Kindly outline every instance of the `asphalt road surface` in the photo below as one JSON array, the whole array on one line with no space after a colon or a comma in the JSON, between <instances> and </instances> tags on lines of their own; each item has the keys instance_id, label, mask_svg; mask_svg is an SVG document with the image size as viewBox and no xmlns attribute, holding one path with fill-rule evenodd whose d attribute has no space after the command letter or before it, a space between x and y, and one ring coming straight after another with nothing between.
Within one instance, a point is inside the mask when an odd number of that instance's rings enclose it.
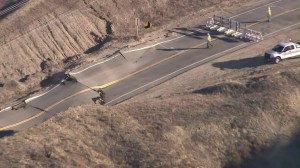
<instances>
[{"instance_id":1,"label":"asphalt road surface","mask_svg":"<svg viewBox=\"0 0 300 168\"><path fill-rule=\"evenodd\" d=\"M99 96L93 89L102 88L105 92L106 105L114 105L121 102L191 69L216 58L231 52L251 45L254 42L248 42L213 31L208 30L200 26L189 28L178 28L171 30L178 35L164 42L159 43L146 47L129 51L122 51L122 55L118 54L110 58L91 67L71 72L72 76L78 81L67 81L56 86L45 94L27 102L26 106L17 110L4 110L0 112L0 131L5 130L23 130L45 121L58 112L64 111L70 107L88 103L93 104L92 98ZM264 38L269 37L290 29L300 27L300 9L299 2L295 0L278 0L276 1L269 1L257 6L246 9L240 9L235 13L227 17L247 24L247 27L262 32ZM208 32L212 35L214 47L210 49L206 49L206 35ZM273 15L271 23L266 22L266 10L268 5L271 6Z\"/></svg>"}]
</instances>

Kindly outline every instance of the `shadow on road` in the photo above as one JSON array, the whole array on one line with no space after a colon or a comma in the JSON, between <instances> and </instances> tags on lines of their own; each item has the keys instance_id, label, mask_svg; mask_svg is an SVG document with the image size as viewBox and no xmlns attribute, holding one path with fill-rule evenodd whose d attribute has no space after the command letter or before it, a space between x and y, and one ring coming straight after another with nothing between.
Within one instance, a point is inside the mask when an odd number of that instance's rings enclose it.
<instances>
[{"instance_id":1,"label":"shadow on road","mask_svg":"<svg viewBox=\"0 0 300 168\"><path fill-rule=\"evenodd\" d=\"M4 131L0 131L0 138L9 137L7 136L12 136L17 132L13 130L2 130Z\"/></svg>"},{"instance_id":2,"label":"shadow on road","mask_svg":"<svg viewBox=\"0 0 300 168\"><path fill-rule=\"evenodd\" d=\"M257 67L265 64L264 58L261 56L255 56L257 57L245 58L237 60L231 60L222 62L218 62L211 64L215 67L222 69L228 68L229 69L239 69L248 68Z\"/></svg>"},{"instance_id":3,"label":"shadow on road","mask_svg":"<svg viewBox=\"0 0 300 168\"><path fill-rule=\"evenodd\" d=\"M180 34L181 35L185 35L185 36L197 39L205 39L205 41L207 37L207 33L211 33L210 34L213 39L216 39L224 41L230 43L234 43L242 41L244 41L244 40L230 36L224 34L224 32L219 32L216 30L209 30L204 26L206 25L200 25L200 26L189 28L182 27L178 28L174 28L173 30L169 30L169 32L174 33Z\"/></svg>"},{"instance_id":4,"label":"shadow on road","mask_svg":"<svg viewBox=\"0 0 300 168\"><path fill-rule=\"evenodd\" d=\"M49 112L47 111L42 108L28 104L26 104L26 105L36 109L44 112Z\"/></svg>"},{"instance_id":5,"label":"shadow on road","mask_svg":"<svg viewBox=\"0 0 300 168\"><path fill-rule=\"evenodd\" d=\"M59 84L64 78L65 77L64 73L65 75L65 71L60 71L62 72L59 72L45 78L45 79L40 82L40 86L45 88L46 87L50 87L50 86Z\"/></svg>"},{"instance_id":6,"label":"shadow on road","mask_svg":"<svg viewBox=\"0 0 300 168\"><path fill-rule=\"evenodd\" d=\"M171 33L176 33L181 35L185 35L185 36L197 39L202 39L206 38L206 34L207 32L196 30L198 28L199 30L199 27L190 28L182 27L178 27L180 28L175 28L171 30L168 31Z\"/></svg>"},{"instance_id":7,"label":"shadow on road","mask_svg":"<svg viewBox=\"0 0 300 168\"><path fill-rule=\"evenodd\" d=\"M227 36L221 37L212 36L212 38L213 38L224 41L230 43L236 43L241 41L241 39L237 39L237 38L231 36Z\"/></svg>"},{"instance_id":8,"label":"shadow on road","mask_svg":"<svg viewBox=\"0 0 300 168\"><path fill-rule=\"evenodd\" d=\"M243 21L239 23L245 24L256 23L260 22L258 21Z\"/></svg>"},{"instance_id":9,"label":"shadow on road","mask_svg":"<svg viewBox=\"0 0 300 168\"><path fill-rule=\"evenodd\" d=\"M18 98L17 101L23 101L27 98L34 94L39 92L39 89L31 91L30 92L25 94L25 95Z\"/></svg>"},{"instance_id":10,"label":"shadow on road","mask_svg":"<svg viewBox=\"0 0 300 168\"><path fill-rule=\"evenodd\" d=\"M197 49L208 49L205 47L201 47L203 48L171 48L157 49L155 50L166 51L178 51L187 50L191 50L194 49L192 50Z\"/></svg>"}]
</instances>

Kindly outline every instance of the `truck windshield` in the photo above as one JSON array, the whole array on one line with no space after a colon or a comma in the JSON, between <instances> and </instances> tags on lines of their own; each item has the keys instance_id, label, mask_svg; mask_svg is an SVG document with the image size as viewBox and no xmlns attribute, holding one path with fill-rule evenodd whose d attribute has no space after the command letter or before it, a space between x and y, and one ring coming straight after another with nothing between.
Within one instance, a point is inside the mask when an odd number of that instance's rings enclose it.
<instances>
[{"instance_id":1,"label":"truck windshield","mask_svg":"<svg viewBox=\"0 0 300 168\"><path fill-rule=\"evenodd\" d=\"M272 50L278 52L282 52L282 51L284 47L280 45L276 45Z\"/></svg>"}]
</instances>

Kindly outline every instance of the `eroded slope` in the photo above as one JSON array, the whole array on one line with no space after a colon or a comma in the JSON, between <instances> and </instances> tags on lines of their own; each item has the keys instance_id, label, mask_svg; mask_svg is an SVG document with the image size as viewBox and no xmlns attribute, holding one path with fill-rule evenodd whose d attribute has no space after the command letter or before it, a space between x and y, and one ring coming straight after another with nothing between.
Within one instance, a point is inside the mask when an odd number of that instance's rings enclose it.
<instances>
[{"instance_id":1,"label":"eroded slope","mask_svg":"<svg viewBox=\"0 0 300 168\"><path fill-rule=\"evenodd\" d=\"M202 13L214 12L222 7L222 9L245 2L246 1L228 0L201 1L197 0L187 1L188 0L173 1L168 0L160 1L150 1L144 0L140 1L130 0L115 1L95 0L34 0L0 20L0 81L4 86L0 87L1 93L0 102L6 101L17 94L35 90L40 83L46 76L51 75L56 71L61 70L67 66L63 61L71 57L77 56L85 59L89 54L102 48L107 48L112 47L115 49L125 45L135 36L135 18L140 18L142 25L148 20L154 24L152 31L166 29L167 24L185 16L195 13L195 18L200 16L199 10L205 9ZM142 35L150 31L141 29L140 34ZM47 63L47 68L43 65Z\"/></svg>"},{"instance_id":2,"label":"eroded slope","mask_svg":"<svg viewBox=\"0 0 300 168\"><path fill-rule=\"evenodd\" d=\"M190 86L181 87L177 85L168 85L174 91L154 98L135 99L113 107L106 107L87 105L76 108L72 108L37 127L0 140L1 155L0 164L15 167L23 166L62 167L149 167L202 167L210 168L223 167L233 167L254 165L258 167L297 167L297 160L300 151L297 144L299 129L299 91L300 83L299 68L290 63L285 63L292 66L275 69L277 73L272 73L274 68L265 66L264 71L251 69L251 75L245 76L236 76L226 82L222 82L206 86L192 87L198 84L192 81ZM267 153L269 157L265 157Z\"/></svg>"}]
</instances>

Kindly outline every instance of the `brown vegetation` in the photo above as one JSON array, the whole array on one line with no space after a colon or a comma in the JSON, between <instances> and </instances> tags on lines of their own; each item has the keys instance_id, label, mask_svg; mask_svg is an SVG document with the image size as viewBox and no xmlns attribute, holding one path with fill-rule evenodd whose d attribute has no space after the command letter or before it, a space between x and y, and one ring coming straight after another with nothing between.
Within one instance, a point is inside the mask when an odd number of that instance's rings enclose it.
<instances>
[{"instance_id":1,"label":"brown vegetation","mask_svg":"<svg viewBox=\"0 0 300 168\"><path fill-rule=\"evenodd\" d=\"M299 59L286 60L278 65L264 65L259 55L267 48L299 31L298 29L285 34L277 36L208 63L192 70L114 107L87 105L70 109L61 113L40 125L12 136L0 137L0 167L164 167L192 167L215 168L243 167L274 168L286 167L297 168L300 154L299 147L299 89L300 84L299 67ZM206 1L176 1L176 3L166 0L157 5L158 1L81 1L35 0L0 21L0 32L8 39L1 45L0 82L1 100L11 97L17 92L21 93L29 88L34 88L47 75L64 66L62 61L71 56L78 54L85 58L84 51L98 44L99 38L110 36L112 40L127 42L134 32L133 25L129 20L138 16L143 16L143 21L148 20L149 13L154 14L149 18L157 25L156 29L162 28L164 24L190 12L209 5ZM13 131L5 131L5 135L13 134ZM5 81L4 87L1 87L1 81ZM182 6L191 6L191 8L182 8ZM109 41L104 46L112 45ZM13 29L9 26L18 25ZM133 6L138 7L134 11ZM216 3L220 1L209 1Z\"/></svg>"},{"instance_id":2,"label":"brown vegetation","mask_svg":"<svg viewBox=\"0 0 300 168\"><path fill-rule=\"evenodd\" d=\"M0 82L4 84L1 88L0 103L6 101L24 92L30 93L38 88L39 82L49 75L68 67L68 63L67 58L77 56L85 59L93 53L101 49L102 52L96 54L99 58L112 51L123 46L135 38L135 18L140 17L142 25L147 21L151 21L154 25L150 32L158 30L166 30L169 23L184 23L177 20L193 14L195 19L200 17L199 11L206 13L220 7L221 3L223 8L229 7L233 4L238 4L245 1L229 0L199 1L200 0L186 1L188 0L172 1L168 0L162 1L150 1L146 0L140 1L127 0L117 1L91 0L36 0L29 1L26 5L10 14L0 18ZM46 61L51 65L47 71L44 71L42 65ZM14 83L15 87L12 91L5 87L10 83ZM141 29L141 36L149 31ZM4 6L10 1L3 1L0 5ZM29 76L28 80L23 81L25 76ZM103 52L106 48L108 52Z\"/></svg>"},{"instance_id":3,"label":"brown vegetation","mask_svg":"<svg viewBox=\"0 0 300 168\"><path fill-rule=\"evenodd\" d=\"M1 152L0 167L4 165L14 167L27 166L38 167L178 167L224 168L235 167L281 168L282 167L297 168L300 154L300 150L297 144L299 140L299 88L300 84L299 67L299 59L285 60L279 65L262 65L255 53L261 44L270 45L277 40L282 40L286 35L280 35L246 49L238 51L192 70L117 106L111 107L87 105L70 109L66 112L61 113L37 127L18 133L14 136L2 138L0 145Z\"/></svg>"},{"instance_id":4,"label":"brown vegetation","mask_svg":"<svg viewBox=\"0 0 300 168\"><path fill-rule=\"evenodd\" d=\"M300 85L299 68L292 70L286 71L270 76L262 76L244 79L245 82L238 81L223 83L203 88L198 88L188 91L180 91L172 95L122 104L115 107L107 107L85 106L70 109L38 127L1 140L1 164L18 167L18 165L50 167L149 167L204 167L209 168L237 166L246 158L250 159L253 154L266 151L273 146L282 146L286 143L294 143L289 151L274 158L279 166L296 167L298 154L295 142L288 142L295 133L299 119L297 105L299 101L299 93L297 89ZM266 160L270 167L275 167L272 160Z\"/></svg>"}]
</instances>

